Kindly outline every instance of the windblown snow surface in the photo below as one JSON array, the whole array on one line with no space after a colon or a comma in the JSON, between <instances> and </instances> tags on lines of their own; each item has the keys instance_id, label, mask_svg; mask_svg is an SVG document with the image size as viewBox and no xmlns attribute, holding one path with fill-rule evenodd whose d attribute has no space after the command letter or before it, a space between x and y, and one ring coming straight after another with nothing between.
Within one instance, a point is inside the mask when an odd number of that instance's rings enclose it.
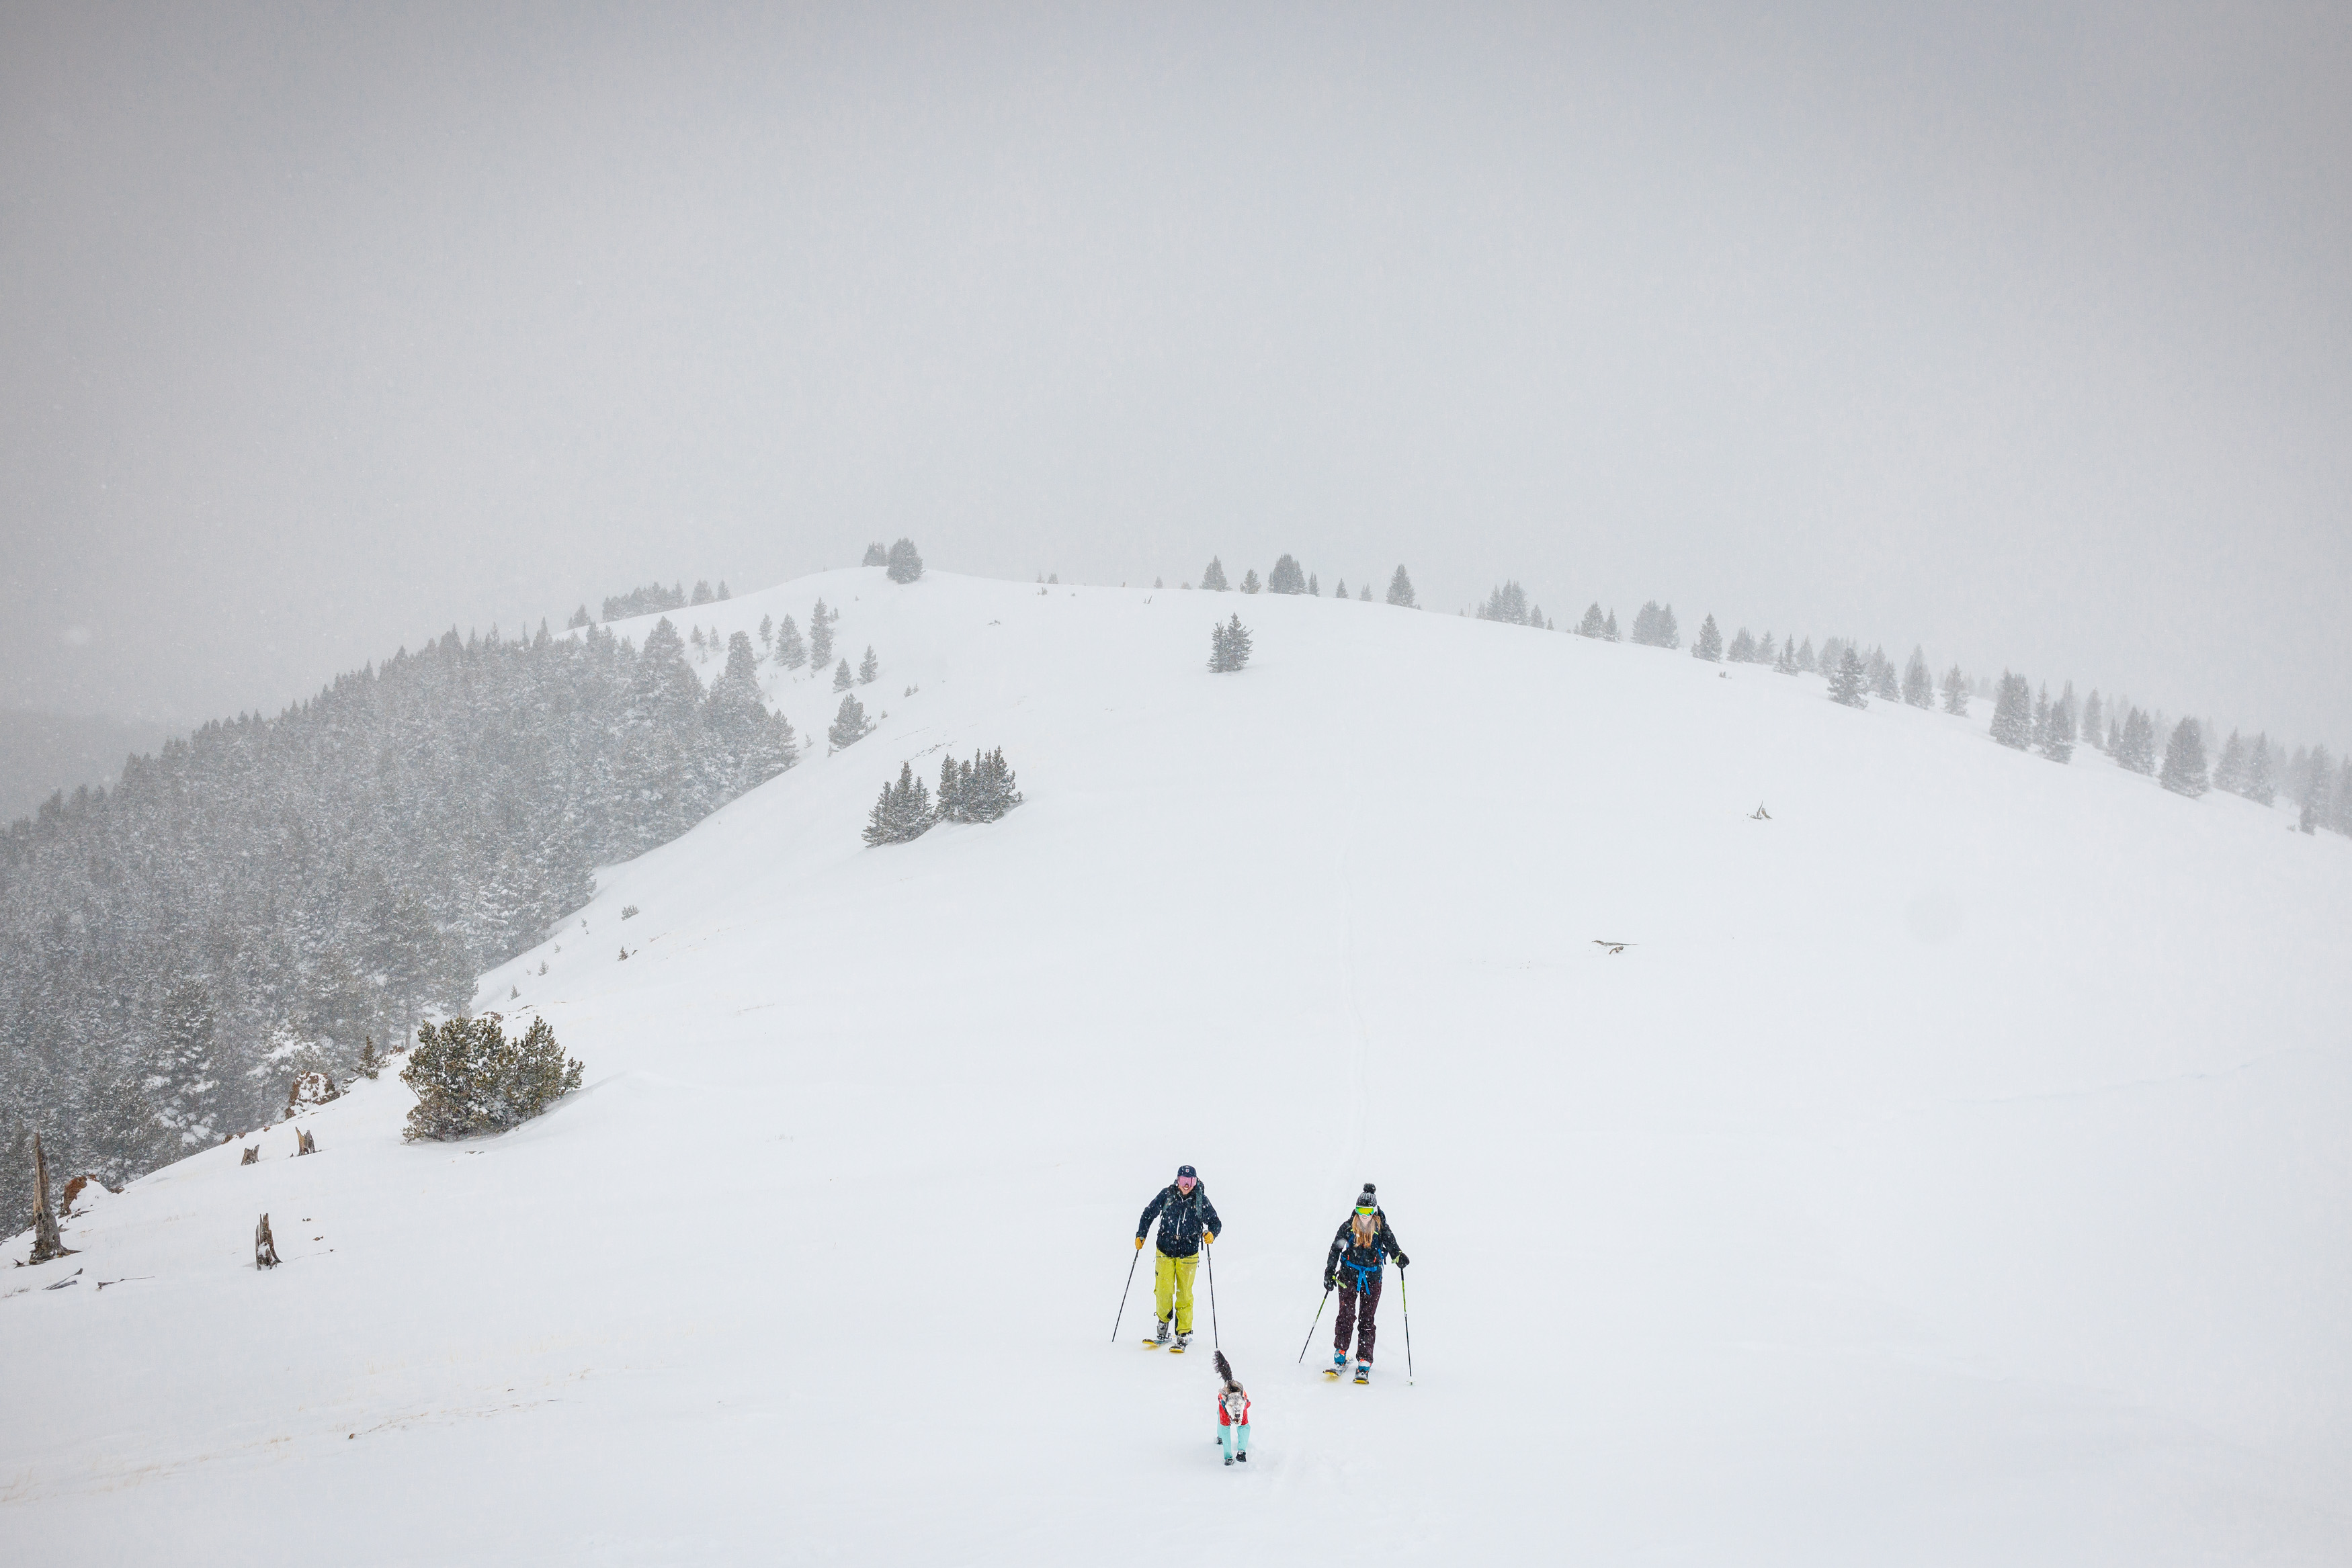
<instances>
[{"instance_id":1,"label":"windblown snow surface","mask_svg":"<svg viewBox=\"0 0 2352 1568\"><path fill-rule=\"evenodd\" d=\"M625 866L548 944L482 978L475 1007L551 1019L587 1086L518 1132L461 1145L401 1143L409 1094L391 1073L305 1118L320 1153L297 1161L291 1124L190 1157L67 1221L69 1260L0 1274L0 1533L10 1563L1010 1563L2340 1564L2352 1560L2351 1046L2352 846L2233 798L2177 799L2086 750L2068 768L1991 745L1980 719L1829 704L1817 679L1358 602L1024 584L842 570L673 617L725 632L837 602L840 652L877 651L877 732L829 757L830 680L769 670L772 695L817 747L799 768ZM1148 1262L1112 1337L1138 1211L1181 1162L1196 1163L1226 1224L1193 1355L1150 1354ZM1327 1384L1323 1249L1369 1179L1414 1262L1387 1291L1374 1384ZM1003 821L868 850L858 832L884 779L1002 745L1028 800ZM1252 1462L1225 1469L1213 1445L1213 1335L1255 1399ZM1210 622L1239 610L1257 638L1245 673L1206 674ZM249 1237L267 1209L286 1263L257 1273Z\"/></svg>"}]
</instances>

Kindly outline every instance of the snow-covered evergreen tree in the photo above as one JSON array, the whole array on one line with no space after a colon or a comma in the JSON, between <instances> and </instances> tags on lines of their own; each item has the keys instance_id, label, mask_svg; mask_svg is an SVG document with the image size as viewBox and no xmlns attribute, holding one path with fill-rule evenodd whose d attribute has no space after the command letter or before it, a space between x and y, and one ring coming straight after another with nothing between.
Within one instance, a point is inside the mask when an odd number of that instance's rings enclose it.
<instances>
[{"instance_id":1,"label":"snow-covered evergreen tree","mask_svg":"<svg viewBox=\"0 0 2352 1568\"><path fill-rule=\"evenodd\" d=\"M2246 780L2246 747L2238 731L2233 728L2230 733L2213 768L2212 787L2229 794L2244 795Z\"/></svg>"},{"instance_id":2,"label":"snow-covered evergreen tree","mask_svg":"<svg viewBox=\"0 0 2352 1568\"><path fill-rule=\"evenodd\" d=\"M911 538L901 537L891 545L883 562L887 567L887 574L895 583L908 584L918 580L923 573L924 563Z\"/></svg>"},{"instance_id":3,"label":"snow-covered evergreen tree","mask_svg":"<svg viewBox=\"0 0 2352 1568\"><path fill-rule=\"evenodd\" d=\"M2084 702L2080 722L2080 738L2095 749L2099 749L2104 747L2105 719L2101 695L2095 687Z\"/></svg>"},{"instance_id":4,"label":"snow-covered evergreen tree","mask_svg":"<svg viewBox=\"0 0 2352 1568\"><path fill-rule=\"evenodd\" d=\"M757 629L758 635L763 650L773 650L774 624L772 617L763 614Z\"/></svg>"},{"instance_id":5,"label":"snow-covered evergreen tree","mask_svg":"<svg viewBox=\"0 0 2352 1568\"><path fill-rule=\"evenodd\" d=\"M584 628L593 622L584 603L582 603L575 611L567 622L567 630L575 630Z\"/></svg>"},{"instance_id":6,"label":"snow-covered evergreen tree","mask_svg":"<svg viewBox=\"0 0 2352 1568\"><path fill-rule=\"evenodd\" d=\"M1791 640L1782 643L1780 654L1774 665L1776 672L1787 675L1796 675L1799 672L1795 642Z\"/></svg>"},{"instance_id":7,"label":"snow-covered evergreen tree","mask_svg":"<svg viewBox=\"0 0 2352 1568\"><path fill-rule=\"evenodd\" d=\"M887 552L885 546L879 541L873 541L867 546L861 559L861 567L872 567L886 566L887 559Z\"/></svg>"},{"instance_id":8,"label":"snow-covered evergreen tree","mask_svg":"<svg viewBox=\"0 0 2352 1568\"><path fill-rule=\"evenodd\" d=\"M1209 666L1212 673L1230 673L1241 670L1245 664L1252 652L1251 633L1244 627L1235 613L1225 626L1213 626L1212 651Z\"/></svg>"},{"instance_id":9,"label":"snow-covered evergreen tree","mask_svg":"<svg viewBox=\"0 0 2352 1568\"><path fill-rule=\"evenodd\" d=\"M821 597L815 602L811 613L809 640L810 662L814 669L822 670L833 663L834 626L838 612L829 610Z\"/></svg>"},{"instance_id":10,"label":"snow-covered evergreen tree","mask_svg":"<svg viewBox=\"0 0 2352 1568\"><path fill-rule=\"evenodd\" d=\"M2032 747L2034 726L2031 688L2025 676L2004 671L1998 685L1990 727L1991 739L2001 745L2022 750Z\"/></svg>"},{"instance_id":11,"label":"snow-covered evergreen tree","mask_svg":"<svg viewBox=\"0 0 2352 1568\"><path fill-rule=\"evenodd\" d=\"M1596 601L1588 608L1577 629L1578 634L1590 638L1600 638L1604 634L1605 627L1601 610Z\"/></svg>"},{"instance_id":12,"label":"snow-covered evergreen tree","mask_svg":"<svg viewBox=\"0 0 2352 1568\"><path fill-rule=\"evenodd\" d=\"M1692 648L1694 657L1707 662L1722 663L1723 639L1710 612L1704 619L1701 630Z\"/></svg>"},{"instance_id":13,"label":"snow-covered evergreen tree","mask_svg":"<svg viewBox=\"0 0 2352 1568\"><path fill-rule=\"evenodd\" d=\"M698 607L713 601L713 591L708 580L698 580L693 591L691 604Z\"/></svg>"},{"instance_id":14,"label":"snow-covered evergreen tree","mask_svg":"<svg viewBox=\"0 0 2352 1568\"><path fill-rule=\"evenodd\" d=\"M1261 591L1261 581L1254 567L1246 570L1240 589L1241 593L1253 595Z\"/></svg>"},{"instance_id":15,"label":"snow-covered evergreen tree","mask_svg":"<svg viewBox=\"0 0 2352 1568\"><path fill-rule=\"evenodd\" d=\"M1902 683L1901 698L1908 706L1924 709L1933 706L1935 698L1934 683L1921 646L1916 646L1906 666Z\"/></svg>"},{"instance_id":16,"label":"snow-covered evergreen tree","mask_svg":"<svg viewBox=\"0 0 2352 1568\"><path fill-rule=\"evenodd\" d=\"M1200 583L1201 590L1217 591L1226 591L1229 586L1220 559L1213 557L1202 574Z\"/></svg>"},{"instance_id":17,"label":"snow-covered evergreen tree","mask_svg":"<svg viewBox=\"0 0 2352 1568\"><path fill-rule=\"evenodd\" d=\"M913 774L910 763L904 763L898 782L885 785L862 836L868 846L911 841L929 830L938 821L923 781Z\"/></svg>"},{"instance_id":18,"label":"snow-covered evergreen tree","mask_svg":"<svg viewBox=\"0 0 2352 1568\"><path fill-rule=\"evenodd\" d=\"M1901 700L1901 693L1896 680L1893 662L1885 657L1882 650L1875 655L1875 673L1871 676L1873 695L1885 701L1896 702Z\"/></svg>"},{"instance_id":19,"label":"snow-covered evergreen tree","mask_svg":"<svg viewBox=\"0 0 2352 1568\"><path fill-rule=\"evenodd\" d=\"M1801 673L1816 673L1819 668L1819 663L1811 640L1808 636L1803 642L1795 657L1797 667Z\"/></svg>"},{"instance_id":20,"label":"snow-covered evergreen tree","mask_svg":"<svg viewBox=\"0 0 2352 1568\"><path fill-rule=\"evenodd\" d=\"M2276 791L2272 752L2265 735L2259 734L2248 749L2245 786L2242 792L2247 799L2265 807L2273 806L2275 802Z\"/></svg>"},{"instance_id":21,"label":"snow-covered evergreen tree","mask_svg":"<svg viewBox=\"0 0 2352 1568\"><path fill-rule=\"evenodd\" d=\"M1758 655L1757 642L1748 629L1742 625L1735 634L1724 654L1725 661L1731 663L1755 663Z\"/></svg>"},{"instance_id":22,"label":"snow-covered evergreen tree","mask_svg":"<svg viewBox=\"0 0 2352 1568\"><path fill-rule=\"evenodd\" d=\"M878 674L878 665L874 649L868 644L857 671L857 680L859 685L871 685Z\"/></svg>"},{"instance_id":23,"label":"snow-covered evergreen tree","mask_svg":"<svg viewBox=\"0 0 2352 1568\"><path fill-rule=\"evenodd\" d=\"M809 663L809 651L791 615L785 615L777 630L775 646L775 660L778 664L787 669L797 669Z\"/></svg>"},{"instance_id":24,"label":"snow-covered evergreen tree","mask_svg":"<svg viewBox=\"0 0 2352 1568\"><path fill-rule=\"evenodd\" d=\"M1265 580L1265 591L1276 594L1297 595L1307 591L1304 575L1294 557L1286 553L1279 557Z\"/></svg>"},{"instance_id":25,"label":"snow-covered evergreen tree","mask_svg":"<svg viewBox=\"0 0 2352 1568\"><path fill-rule=\"evenodd\" d=\"M2148 716L2143 710L2133 706L2124 719L2111 752L2119 767L2145 776L2155 772L2154 730Z\"/></svg>"},{"instance_id":26,"label":"snow-covered evergreen tree","mask_svg":"<svg viewBox=\"0 0 2352 1568\"><path fill-rule=\"evenodd\" d=\"M1341 601L1348 601L1350 597L1343 578L1337 581L1334 595L1335 600Z\"/></svg>"},{"instance_id":27,"label":"snow-covered evergreen tree","mask_svg":"<svg viewBox=\"0 0 2352 1568\"><path fill-rule=\"evenodd\" d=\"M2200 723L2195 718L2183 718L2174 727L2167 743L2159 781L2164 789L2193 799L2206 793L2210 786L2207 756Z\"/></svg>"},{"instance_id":28,"label":"snow-covered evergreen tree","mask_svg":"<svg viewBox=\"0 0 2352 1568\"><path fill-rule=\"evenodd\" d=\"M1854 708L1866 708L1868 705L1866 665L1851 646L1842 649L1838 666L1830 678L1830 697L1832 701Z\"/></svg>"},{"instance_id":29,"label":"snow-covered evergreen tree","mask_svg":"<svg viewBox=\"0 0 2352 1568\"><path fill-rule=\"evenodd\" d=\"M1360 585L1358 596L1359 602L1371 602L1371 594L1369 580Z\"/></svg>"},{"instance_id":30,"label":"snow-covered evergreen tree","mask_svg":"<svg viewBox=\"0 0 2352 1568\"><path fill-rule=\"evenodd\" d=\"M1401 562L1393 571L1385 600L1389 604L1407 608L1416 608L1417 602L1414 589L1404 567Z\"/></svg>"},{"instance_id":31,"label":"snow-covered evergreen tree","mask_svg":"<svg viewBox=\"0 0 2352 1568\"><path fill-rule=\"evenodd\" d=\"M2035 748L2048 759L2063 765L2070 762L2075 741L2071 706L2063 697L2053 701L2048 695L2045 685L2037 705Z\"/></svg>"},{"instance_id":32,"label":"snow-covered evergreen tree","mask_svg":"<svg viewBox=\"0 0 2352 1568\"><path fill-rule=\"evenodd\" d=\"M1307 579L1306 591L1307 596L1314 597L1320 597L1319 584L1316 574L1309 572Z\"/></svg>"},{"instance_id":33,"label":"snow-covered evergreen tree","mask_svg":"<svg viewBox=\"0 0 2352 1568\"><path fill-rule=\"evenodd\" d=\"M830 747L835 751L845 748L870 732L872 727L866 719L865 710L854 695L845 694L835 717L827 732Z\"/></svg>"},{"instance_id":34,"label":"snow-covered evergreen tree","mask_svg":"<svg viewBox=\"0 0 2352 1568\"><path fill-rule=\"evenodd\" d=\"M845 692L850 689L854 679L848 662L845 656L839 662L833 679L833 689L837 692Z\"/></svg>"}]
</instances>

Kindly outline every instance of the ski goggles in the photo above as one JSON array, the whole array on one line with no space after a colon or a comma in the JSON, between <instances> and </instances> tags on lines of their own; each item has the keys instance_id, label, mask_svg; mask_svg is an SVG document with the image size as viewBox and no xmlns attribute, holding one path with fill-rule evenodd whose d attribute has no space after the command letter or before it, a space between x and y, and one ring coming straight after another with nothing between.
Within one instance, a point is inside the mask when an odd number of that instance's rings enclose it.
<instances>
[{"instance_id":1,"label":"ski goggles","mask_svg":"<svg viewBox=\"0 0 2352 1568\"><path fill-rule=\"evenodd\" d=\"M1355 1208L1354 1213L1360 1216L1371 1217L1377 1214L1378 1210L1374 1207L1360 1206Z\"/></svg>"}]
</instances>

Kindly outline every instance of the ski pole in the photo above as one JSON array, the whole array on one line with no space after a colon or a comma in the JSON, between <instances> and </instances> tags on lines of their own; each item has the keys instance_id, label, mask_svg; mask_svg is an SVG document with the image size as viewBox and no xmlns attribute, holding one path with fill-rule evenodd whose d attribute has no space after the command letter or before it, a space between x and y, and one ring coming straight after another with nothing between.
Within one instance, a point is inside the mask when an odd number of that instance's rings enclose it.
<instances>
[{"instance_id":1,"label":"ski pole","mask_svg":"<svg viewBox=\"0 0 2352 1568\"><path fill-rule=\"evenodd\" d=\"M1410 1330L1409 1293L1405 1286L1405 1269L1400 1266L1399 1276L1401 1300L1403 1309L1403 1317L1408 1353L1408 1382L1410 1386L1412 1381L1412 1362Z\"/></svg>"},{"instance_id":2,"label":"ski pole","mask_svg":"<svg viewBox=\"0 0 2352 1568\"><path fill-rule=\"evenodd\" d=\"M1126 1285L1123 1290L1118 1315L1116 1315L1112 1343L1117 1342L1119 1324L1123 1320L1124 1303L1131 1288L1132 1277L1140 1256L1141 1248L1138 1246L1130 1261L1130 1268Z\"/></svg>"},{"instance_id":3,"label":"ski pole","mask_svg":"<svg viewBox=\"0 0 2352 1568\"><path fill-rule=\"evenodd\" d=\"M1302 1342L1302 1347L1296 1364L1303 1364L1303 1358L1306 1348L1310 1344L1316 1330L1316 1326L1319 1324L1319 1318L1323 1306L1328 1303L1330 1291L1326 1290L1321 1300L1318 1303L1318 1310L1314 1319L1310 1325L1309 1333L1306 1340Z\"/></svg>"},{"instance_id":4,"label":"ski pole","mask_svg":"<svg viewBox=\"0 0 2352 1568\"><path fill-rule=\"evenodd\" d=\"M1218 1336L1218 1331L1213 1279L1213 1247L1212 1242L1206 1249L1209 1254L1208 1260L1209 1292L1211 1297L1213 1329L1213 1348L1221 1349L1221 1342Z\"/></svg>"}]
</instances>

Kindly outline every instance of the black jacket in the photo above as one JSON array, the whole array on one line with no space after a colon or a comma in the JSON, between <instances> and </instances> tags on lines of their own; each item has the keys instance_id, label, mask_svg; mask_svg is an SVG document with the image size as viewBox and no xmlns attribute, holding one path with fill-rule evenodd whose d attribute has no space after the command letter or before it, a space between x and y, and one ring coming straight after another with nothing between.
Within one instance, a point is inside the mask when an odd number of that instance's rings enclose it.
<instances>
[{"instance_id":1,"label":"black jacket","mask_svg":"<svg viewBox=\"0 0 2352 1568\"><path fill-rule=\"evenodd\" d=\"M1377 1271L1381 1268L1386 1256L1405 1257L1382 1212L1377 1213L1372 1244L1368 1247L1356 1245L1353 1239L1353 1213L1339 1228L1326 1260L1326 1276L1328 1280L1343 1262L1356 1266L1339 1274L1341 1283L1354 1289L1356 1269Z\"/></svg>"},{"instance_id":2,"label":"black jacket","mask_svg":"<svg viewBox=\"0 0 2352 1568\"><path fill-rule=\"evenodd\" d=\"M1192 1196L1186 1197L1172 1183L1157 1194L1142 1213L1136 1234L1139 1239L1148 1234L1156 1215L1160 1221L1158 1250L1173 1258L1192 1257L1197 1253L1202 1230L1220 1235L1223 1226L1206 1195L1205 1185L1196 1179Z\"/></svg>"}]
</instances>

